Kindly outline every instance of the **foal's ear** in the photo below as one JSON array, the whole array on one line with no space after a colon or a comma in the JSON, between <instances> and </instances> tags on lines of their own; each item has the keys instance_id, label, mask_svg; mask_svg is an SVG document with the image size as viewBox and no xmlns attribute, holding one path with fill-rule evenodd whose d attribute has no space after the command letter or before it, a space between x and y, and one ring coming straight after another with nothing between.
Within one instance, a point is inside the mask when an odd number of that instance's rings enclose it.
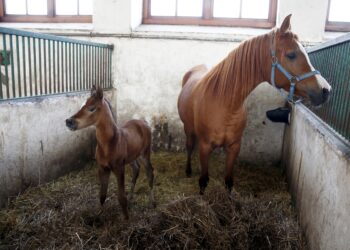
<instances>
[{"instance_id":1,"label":"foal's ear","mask_svg":"<svg viewBox=\"0 0 350 250\"><path fill-rule=\"evenodd\" d=\"M91 89L91 96L95 96L96 94L96 87L94 84Z\"/></svg>"},{"instance_id":2,"label":"foal's ear","mask_svg":"<svg viewBox=\"0 0 350 250\"><path fill-rule=\"evenodd\" d=\"M103 98L103 90L99 85L96 90L95 97L96 98L102 100Z\"/></svg>"},{"instance_id":3,"label":"foal's ear","mask_svg":"<svg viewBox=\"0 0 350 250\"><path fill-rule=\"evenodd\" d=\"M286 16L280 28L281 35L282 34L283 34L289 31L291 31L291 26L290 21L292 14L288 14L290 15Z\"/></svg>"}]
</instances>

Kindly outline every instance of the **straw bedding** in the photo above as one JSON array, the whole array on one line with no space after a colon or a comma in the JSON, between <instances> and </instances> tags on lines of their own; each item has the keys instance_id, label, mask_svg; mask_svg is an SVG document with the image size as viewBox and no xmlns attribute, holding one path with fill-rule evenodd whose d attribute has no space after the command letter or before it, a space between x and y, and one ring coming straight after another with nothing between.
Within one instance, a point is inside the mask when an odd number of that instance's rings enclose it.
<instances>
[{"instance_id":1,"label":"straw bedding","mask_svg":"<svg viewBox=\"0 0 350 250\"><path fill-rule=\"evenodd\" d=\"M204 196L198 195L198 159L194 159L194 173L192 178L185 178L184 168L186 157L184 153L171 153L162 152L153 154L152 158L156 177L155 184L156 209L149 206L147 180L142 168L133 199L129 206L131 220L124 222L116 194L117 192L116 178L111 176L108 197L104 209L100 209L98 195L99 187L95 163L88 164L84 169L60 178L53 182L34 188L30 188L23 194L13 199L6 208L0 211L0 249L203 249L305 249L306 245L303 239L292 204L279 168L262 166L251 166L241 163L235 165L234 178L234 185L237 191L234 196L229 196L223 186L224 168L224 159L222 155L213 155L210 165L210 178L209 185ZM126 179L128 191L131 171L128 167Z\"/></svg>"}]
</instances>

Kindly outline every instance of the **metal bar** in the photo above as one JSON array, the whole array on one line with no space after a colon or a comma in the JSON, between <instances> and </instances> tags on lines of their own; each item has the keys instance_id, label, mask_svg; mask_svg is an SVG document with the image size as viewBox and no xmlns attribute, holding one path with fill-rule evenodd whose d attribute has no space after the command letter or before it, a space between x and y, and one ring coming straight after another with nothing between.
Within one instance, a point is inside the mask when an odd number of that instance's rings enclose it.
<instances>
[{"instance_id":1,"label":"metal bar","mask_svg":"<svg viewBox=\"0 0 350 250\"><path fill-rule=\"evenodd\" d=\"M32 68L31 51L31 46L30 39L32 38L28 37L27 36L28 48L27 46L28 52L28 62L29 66L28 64L29 76L29 82L30 96L33 96L33 92L32 79Z\"/></svg>"},{"instance_id":2,"label":"metal bar","mask_svg":"<svg viewBox=\"0 0 350 250\"><path fill-rule=\"evenodd\" d=\"M92 72L93 76L92 77L93 81L93 85L97 86L96 75L97 70L96 65L96 49L95 47L91 48L93 49L93 57L92 61L93 65Z\"/></svg>"},{"instance_id":3,"label":"metal bar","mask_svg":"<svg viewBox=\"0 0 350 250\"><path fill-rule=\"evenodd\" d=\"M85 90L87 89L86 74L86 65L87 61L86 58L87 54L86 49L86 45L83 45L83 87L84 85L83 89Z\"/></svg>"},{"instance_id":4,"label":"metal bar","mask_svg":"<svg viewBox=\"0 0 350 250\"><path fill-rule=\"evenodd\" d=\"M8 66L9 65L5 65L5 79L6 80L2 81L7 83L6 86L6 96L8 100L10 97L9 81ZM7 49L7 36L5 35L3 35L3 50L6 51ZM1 82L0 82L1 85L3 83Z\"/></svg>"},{"instance_id":5,"label":"metal bar","mask_svg":"<svg viewBox=\"0 0 350 250\"><path fill-rule=\"evenodd\" d=\"M93 81L92 78L92 46L89 46L89 74L88 72L89 78L89 89L91 89L93 84L92 81Z\"/></svg>"},{"instance_id":6,"label":"metal bar","mask_svg":"<svg viewBox=\"0 0 350 250\"><path fill-rule=\"evenodd\" d=\"M65 49L65 71L64 69L65 75L65 91L68 91L68 61L67 56L68 44L66 43L64 43L65 47L64 45Z\"/></svg>"},{"instance_id":7,"label":"metal bar","mask_svg":"<svg viewBox=\"0 0 350 250\"><path fill-rule=\"evenodd\" d=\"M19 55L20 54L19 49L19 40L17 35L16 38L16 45L17 61L17 70L18 86L18 96L21 97L22 95L21 77L21 63Z\"/></svg>"},{"instance_id":8,"label":"metal bar","mask_svg":"<svg viewBox=\"0 0 350 250\"><path fill-rule=\"evenodd\" d=\"M25 96L28 96L27 86L26 71L26 61L25 44L25 37L22 37L22 45L23 61L23 78L24 88L24 92Z\"/></svg>"},{"instance_id":9,"label":"metal bar","mask_svg":"<svg viewBox=\"0 0 350 250\"><path fill-rule=\"evenodd\" d=\"M42 50L41 39L38 39L38 43L39 59L39 70L40 86L40 95L44 94L43 93L42 76Z\"/></svg>"},{"instance_id":10,"label":"metal bar","mask_svg":"<svg viewBox=\"0 0 350 250\"><path fill-rule=\"evenodd\" d=\"M45 91L44 89L45 94L48 94L47 78L47 66L46 51L46 40L43 40L43 46L44 54L43 52L44 60L43 58L44 66L44 71L43 69L44 77L44 87Z\"/></svg>"},{"instance_id":11,"label":"metal bar","mask_svg":"<svg viewBox=\"0 0 350 250\"><path fill-rule=\"evenodd\" d=\"M26 31L8 28L2 27L0 27L0 33L5 34L22 36L27 37L38 38L46 40L53 40L57 41L66 42L74 44L82 44L94 46L96 47L107 48L113 47L113 45L111 45L99 43L87 41L82 41L74 39L58 36L45 34L37 33Z\"/></svg>"},{"instance_id":12,"label":"metal bar","mask_svg":"<svg viewBox=\"0 0 350 250\"><path fill-rule=\"evenodd\" d=\"M112 55L112 51L110 48L109 53L109 85L108 87L112 88L113 86L112 78L113 70L112 72L113 66Z\"/></svg>"},{"instance_id":13,"label":"metal bar","mask_svg":"<svg viewBox=\"0 0 350 250\"><path fill-rule=\"evenodd\" d=\"M95 48L97 49L97 70L96 68L97 72L96 71L97 75L97 79L98 85L102 87L101 84L100 76L101 62L100 50L99 48Z\"/></svg>"},{"instance_id":14,"label":"metal bar","mask_svg":"<svg viewBox=\"0 0 350 250\"><path fill-rule=\"evenodd\" d=\"M56 47L55 45L56 41L53 41L52 48L52 52L53 52L52 54L53 58L52 62L53 66L52 71L52 76L53 80L52 85L53 93L56 93L57 92L56 79L56 54L55 47Z\"/></svg>"},{"instance_id":15,"label":"metal bar","mask_svg":"<svg viewBox=\"0 0 350 250\"><path fill-rule=\"evenodd\" d=\"M75 75L76 71L75 73L75 44L72 44L72 55L71 55L73 63L72 64L72 70L71 68L72 74L72 78L73 90L75 91L77 90L76 86Z\"/></svg>"},{"instance_id":16,"label":"metal bar","mask_svg":"<svg viewBox=\"0 0 350 250\"><path fill-rule=\"evenodd\" d=\"M79 76L78 65L79 61L78 63L79 55L79 46L77 43L75 46L75 78L76 90L80 90L79 83Z\"/></svg>"},{"instance_id":17,"label":"metal bar","mask_svg":"<svg viewBox=\"0 0 350 250\"><path fill-rule=\"evenodd\" d=\"M36 45L36 41L35 43L36 39L34 37L33 40L33 47L34 63L34 75L35 91L35 95L38 95L38 90L37 73L37 60Z\"/></svg>"},{"instance_id":18,"label":"metal bar","mask_svg":"<svg viewBox=\"0 0 350 250\"><path fill-rule=\"evenodd\" d=\"M73 44L70 43L69 46L70 44L70 49L69 58L71 58L69 71L70 77L70 90L73 91L74 91L74 78L73 74L74 68L73 59L74 61L73 50Z\"/></svg>"},{"instance_id":19,"label":"metal bar","mask_svg":"<svg viewBox=\"0 0 350 250\"><path fill-rule=\"evenodd\" d=\"M60 45L61 43L61 83L60 81L61 88L61 92L64 92L65 91L64 86L64 63L63 65L64 59L64 43L61 42Z\"/></svg>"},{"instance_id":20,"label":"metal bar","mask_svg":"<svg viewBox=\"0 0 350 250\"><path fill-rule=\"evenodd\" d=\"M10 42L11 64L12 83L12 97L15 98L16 96L16 91L15 78L14 61L14 57L13 53L14 55L13 42L13 35L10 35ZM1 80L0 83L1 85Z\"/></svg>"},{"instance_id":21,"label":"metal bar","mask_svg":"<svg viewBox=\"0 0 350 250\"><path fill-rule=\"evenodd\" d=\"M48 40L48 77L49 83L48 81L49 87L49 92L50 94L53 93L52 88L52 76L51 59L51 40Z\"/></svg>"},{"instance_id":22,"label":"metal bar","mask_svg":"<svg viewBox=\"0 0 350 250\"><path fill-rule=\"evenodd\" d=\"M105 51L102 47L101 50L101 54L102 58L100 59L102 59L101 68L101 79L103 88L105 88L104 73L104 68L106 63L105 62L105 54L104 56Z\"/></svg>"}]
</instances>

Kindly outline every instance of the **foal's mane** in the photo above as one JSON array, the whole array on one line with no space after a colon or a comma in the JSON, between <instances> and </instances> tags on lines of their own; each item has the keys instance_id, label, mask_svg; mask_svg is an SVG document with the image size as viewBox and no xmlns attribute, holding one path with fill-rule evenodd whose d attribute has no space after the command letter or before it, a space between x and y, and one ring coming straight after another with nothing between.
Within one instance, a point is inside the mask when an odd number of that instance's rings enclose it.
<instances>
[{"instance_id":1,"label":"foal's mane","mask_svg":"<svg viewBox=\"0 0 350 250\"><path fill-rule=\"evenodd\" d=\"M246 97L258 83L262 82L267 76L264 76L265 68L267 64L270 65L271 61L266 61L266 58L269 58L270 50L270 41L273 34L271 31L270 33L259 36L246 41L230 52L228 56L207 73L201 80L204 86L205 92L214 96L218 99L232 106L239 102L243 102Z\"/></svg>"},{"instance_id":2,"label":"foal's mane","mask_svg":"<svg viewBox=\"0 0 350 250\"><path fill-rule=\"evenodd\" d=\"M112 115L113 119L115 123L117 122L115 114L113 111L111 104L105 97L104 99L108 105L110 111Z\"/></svg>"}]
</instances>

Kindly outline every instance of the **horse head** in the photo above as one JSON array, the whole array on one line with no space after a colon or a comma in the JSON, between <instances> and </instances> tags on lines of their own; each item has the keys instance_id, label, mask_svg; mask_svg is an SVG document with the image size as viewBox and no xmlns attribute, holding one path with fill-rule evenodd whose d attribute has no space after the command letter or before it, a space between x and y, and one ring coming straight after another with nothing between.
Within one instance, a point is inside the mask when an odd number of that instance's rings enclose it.
<instances>
[{"instance_id":1,"label":"horse head","mask_svg":"<svg viewBox=\"0 0 350 250\"><path fill-rule=\"evenodd\" d=\"M271 43L272 71L271 76L271 83L278 88L282 88L287 91L289 91L289 100L291 100L294 94L302 97L311 101L311 103L315 106L321 105L328 100L331 92L331 86L312 65L306 51L295 34L291 32L291 27L290 23L291 15L288 15L284 20L280 28L274 31Z\"/></svg>"},{"instance_id":2,"label":"horse head","mask_svg":"<svg viewBox=\"0 0 350 250\"><path fill-rule=\"evenodd\" d=\"M96 124L100 118L101 112L102 109L103 111L103 92L102 88L98 86L97 89L94 85L91 90L91 95L82 106L80 110L74 115L68 119L66 121L66 125L71 131L77 130L88 127L88 126Z\"/></svg>"}]
</instances>

